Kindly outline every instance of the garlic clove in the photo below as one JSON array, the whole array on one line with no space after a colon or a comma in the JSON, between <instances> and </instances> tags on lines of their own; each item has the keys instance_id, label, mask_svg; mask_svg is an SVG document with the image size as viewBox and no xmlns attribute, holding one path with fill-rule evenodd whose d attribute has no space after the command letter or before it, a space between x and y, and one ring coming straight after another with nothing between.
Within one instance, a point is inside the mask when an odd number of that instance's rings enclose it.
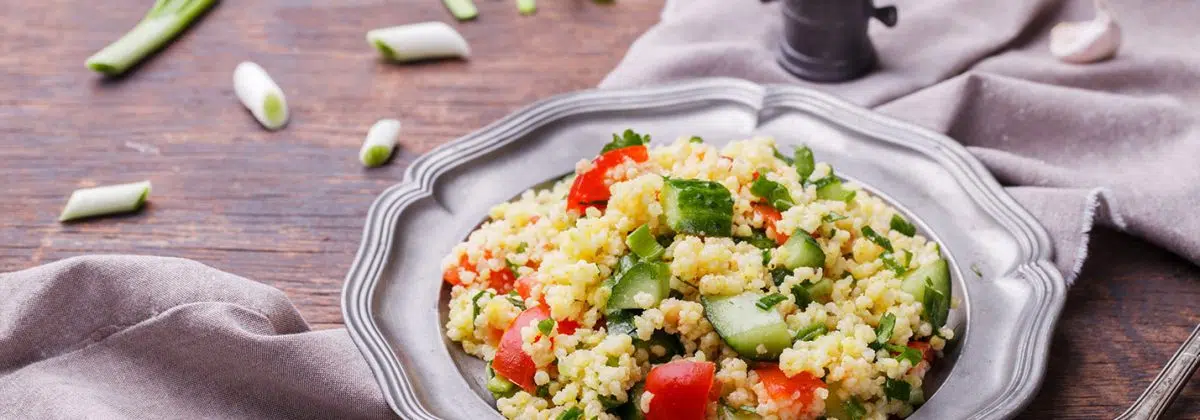
<instances>
[{"instance_id":1,"label":"garlic clove","mask_svg":"<svg viewBox=\"0 0 1200 420\"><path fill-rule=\"evenodd\" d=\"M1068 22L1062 22L1058 24L1051 30L1049 46L1051 54L1063 61L1071 63L1082 64L1090 63L1107 59L1115 55L1121 44L1121 30L1104 0L1095 0L1096 16L1092 21Z\"/></svg>"}]
</instances>

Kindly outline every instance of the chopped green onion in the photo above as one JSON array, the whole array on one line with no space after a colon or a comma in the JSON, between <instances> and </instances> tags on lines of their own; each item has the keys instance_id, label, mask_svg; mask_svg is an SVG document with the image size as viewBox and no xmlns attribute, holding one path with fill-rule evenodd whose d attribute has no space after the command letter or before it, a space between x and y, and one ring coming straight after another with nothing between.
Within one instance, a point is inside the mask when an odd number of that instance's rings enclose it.
<instances>
[{"instance_id":1,"label":"chopped green onion","mask_svg":"<svg viewBox=\"0 0 1200 420\"><path fill-rule=\"evenodd\" d=\"M577 406L572 406L557 417L557 420L577 420L581 418L584 412Z\"/></svg>"},{"instance_id":2,"label":"chopped green onion","mask_svg":"<svg viewBox=\"0 0 1200 420\"><path fill-rule=\"evenodd\" d=\"M630 233L627 237L625 242L634 253L644 260L654 260L660 257L666 249L659 244L651 233L648 225L644 224Z\"/></svg>"},{"instance_id":3,"label":"chopped green onion","mask_svg":"<svg viewBox=\"0 0 1200 420\"><path fill-rule=\"evenodd\" d=\"M548 336L552 331L555 326L556 322L551 319L544 319L538 322L537 327L538 331L540 331L543 336Z\"/></svg>"},{"instance_id":4,"label":"chopped green onion","mask_svg":"<svg viewBox=\"0 0 1200 420\"><path fill-rule=\"evenodd\" d=\"M367 167L378 167L389 159L397 142L401 127L400 121L393 119L382 119L372 125L367 134L363 145L360 150L360 161Z\"/></svg>"},{"instance_id":5,"label":"chopped green onion","mask_svg":"<svg viewBox=\"0 0 1200 420\"><path fill-rule=\"evenodd\" d=\"M607 144L602 148L601 153L607 152L613 150L634 146L644 145L650 143L650 135L640 135L632 130L627 128L621 135L613 134L613 140Z\"/></svg>"},{"instance_id":6,"label":"chopped green onion","mask_svg":"<svg viewBox=\"0 0 1200 420\"><path fill-rule=\"evenodd\" d=\"M493 293L486 291L481 291L477 293L472 297L472 312L473 314L472 319L478 317L480 310L479 301L482 297L482 296L486 294L490 294L494 297Z\"/></svg>"},{"instance_id":7,"label":"chopped green onion","mask_svg":"<svg viewBox=\"0 0 1200 420\"><path fill-rule=\"evenodd\" d=\"M827 327L821 323L815 323L797 332L796 337L798 341L811 341L827 333Z\"/></svg>"},{"instance_id":8,"label":"chopped green onion","mask_svg":"<svg viewBox=\"0 0 1200 420\"><path fill-rule=\"evenodd\" d=\"M885 253L882 257L882 261L886 267L892 270L897 276L901 276L908 271L907 265L899 262L894 259L893 255L889 253Z\"/></svg>"},{"instance_id":9,"label":"chopped green onion","mask_svg":"<svg viewBox=\"0 0 1200 420\"><path fill-rule=\"evenodd\" d=\"M797 307L802 310L810 304L813 300L809 293L808 289L800 285L792 285L791 291L795 299Z\"/></svg>"},{"instance_id":10,"label":"chopped green onion","mask_svg":"<svg viewBox=\"0 0 1200 420\"><path fill-rule=\"evenodd\" d=\"M789 191L781 184L767 179L765 169L759 171L759 175L752 183L750 189L751 193L757 197L765 199L769 205L780 211L786 211L795 205Z\"/></svg>"},{"instance_id":11,"label":"chopped green onion","mask_svg":"<svg viewBox=\"0 0 1200 420\"><path fill-rule=\"evenodd\" d=\"M849 418L848 420L862 420L867 414L865 408L857 397L852 397L843 403L843 409Z\"/></svg>"},{"instance_id":12,"label":"chopped green onion","mask_svg":"<svg viewBox=\"0 0 1200 420\"><path fill-rule=\"evenodd\" d=\"M890 228L906 236L912 236L915 234L916 230L915 226L908 222L902 217L894 214L890 221Z\"/></svg>"},{"instance_id":13,"label":"chopped green onion","mask_svg":"<svg viewBox=\"0 0 1200 420\"><path fill-rule=\"evenodd\" d=\"M505 258L506 267L510 270L513 275L515 276L519 275L519 271L520 265L514 263L510 260L507 258Z\"/></svg>"},{"instance_id":14,"label":"chopped green onion","mask_svg":"<svg viewBox=\"0 0 1200 420\"><path fill-rule=\"evenodd\" d=\"M793 164L801 180L802 184L806 182L815 169L815 163L812 151L808 146L802 146L794 151L794 162Z\"/></svg>"},{"instance_id":15,"label":"chopped green onion","mask_svg":"<svg viewBox=\"0 0 1200 420\"><path fill-rule=\"evenodd\" d=\"M150 180L132 183L104 186L75 190L69 198L59 218L59 222L89 217L137 211L144 205L151 190Z\"/></svg>"},{"instance_id":16,"label":"chopped green onion","mask_svg":"<svg viewBox=\"0 0 1200 420\"><path fill-rule=\"evenodd\" d=\"M536 0L516 0L517 5L519 13L526 16L534 14L536 11Z\"/></svg>"},{"instance_id":17,"label":"chopped green onion","mask_svg":"<svg viewBox=\"0 0 1200 420\"><path fill-rule=\"evenodd\" d=\"M876 330L876 342L880 345L886 344L891 338L895 326L896 318L894 314L890 313L886 313L880 320L880 322Z\"/></svg>"},{"instance_id":18,"label":"chopped green onion","mask_svg":"<svg viewBox=\"0 0 1200 420\"><path fill-rule=\"evenodd\" d=\"M835 212L829 212L822 216L822 223L830 223L846 219L847 217L839 214Z\"/></svg>"},{"instance_id":19,"label":"chopped green onion","mask_svg":"<svg viewBox=\"0 0 1200 420\"><path fill-rule=\"evenodd\" d=\"M470 53L469 43L454 29L445 23L436 21L402 25L371 30L366 33L367 42L374 47L385 59L400 62L418 61L441 58L468 57Z\"/></svg>"},{"instance_id":20,"label":"chopped green onion","mask_svg":"<svg viewBox=\"0 0 1200 420\"><path fill-rule=\"evenodd\" d=\"M884 388L885 394L889 399L898 401L907 402L911 399L911 384L906 381L889 378L886 378Z\"/></svg>"},{"instance_id":21,"label":"chopped green onion","mask_svg":"<svg viewBox=\"0 0 1200 420\"><path fill-rule=\"evenodd\" d=\"M932 327L936 331L945 325L949 303L949 298L938 290L932 283L931 279L927 277L925 281L925 293L923 299L924 308L923 312L926 316Z\"/></svg>"},{"instance_id":22,"label":"chopped green onion","mask_svg":"<svg viewBox=\"0 0 1200 420\"><path fill-rule=\"evenodd\" d=\"M442 0L447 8L456 19L462 21L474 19L478 15L478 11L472 0Z\"/></svg>"},{"instance_id":23,"label":"chopped green onion","mask_svg":"<svg viewBox=\"0 0 1200 420\"><path fill-rule=\"evenodd\" d=\"M701 137L697 136L692 136L688 139L690 143L703 143L704 141Z\"/></svg>"},{"instance_id":24,"label":"chopped green onion","mask_svg":"<svg viewBox=\"0 0 1200 420\"><path fill-rule=\"evenodd\" d=\"M285 96L279 87L262 67L255 63L246 61L238 64L234 72L234 87L236 95L245 107L250 110L259 123L269 130L275 130L284 126L288 119L288 109Z\"/></svg>"},{"instance_id":25,"label":"chopped green onion","mask_svg":"<svg viewBox=\"0 0 1200 420\"><path fill-rule=\"evenodd\" d=\"M513 291L504 296L514 306L522 310L526 309L524 301L521 298L515 291Z\"/></svg>"},{"instance_id":26,"label":"chopped green onion","mask_svg":"<svg viewBox=\"0 0 1200 420\"><path fill-rule=\"evenodd\" d=\"M786 301L786 296L779 293L772 293L774 294L767 295L759 299L756 303L757 307L763 310L768 310L776 305L781 302Z\"/></svg>"},{"instance_id":27,"label":"chopped green onion","mask_svg":"<svg viewBox=\"0 0 1200 420\"><path fill-rule=\"evenodd\" d=\"M894 251L892 246L889 240L876 232L869 226L862 226L861 232L864 237L883 248L889 253Z\"/></svg>"},{"instance_id":28,"label":"chopped green onion","mask_svg":"<svg viewBox=\"0 0 1200 420\"><path fill-rule=\"evenodd\" d=\"M87 59L85 64L88 68L100 73L111 76L123 73L152 53L160 49L180 33L201 15L215 4L217 0L157 0L142 20L123 36Z\"/></svg>"}]
</instances>

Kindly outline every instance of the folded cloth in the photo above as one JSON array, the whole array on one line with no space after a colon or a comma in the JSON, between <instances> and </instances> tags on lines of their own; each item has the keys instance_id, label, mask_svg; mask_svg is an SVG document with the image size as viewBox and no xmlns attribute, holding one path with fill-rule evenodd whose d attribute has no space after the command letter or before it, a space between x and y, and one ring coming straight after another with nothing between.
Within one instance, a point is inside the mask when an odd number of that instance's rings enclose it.
<instances>
[{"instance_id":1,"label":"folded cloth","mask_svg":"<svg viewBox=\"0 0 1200 420\"><path fill-rule=\"evenodd\" d=\"M1193 215L1200 202L1200 105L1200 49L1191 47L1197 35L1195 17L1200 15L1200 2L1149 2L1109 0L1123 30L1125 43L1116 58L1087 66L1057 62L1048 52L1048 30L1060 20L1086 20L1092 17L1091 1L896 0L900 24L888 29L873 21L870 30L880 57L879 69L863 78L839 84L814 84L793 77L774 62L782 27L779 1L763 4L756 0L668 0L660 22L635 42L617 68L600 84L604 88L647 86L682 78L713 76L736 77L762 83L784 83L808 86L949 135L966 146L1050 232L1056 247L1056 263L1070 284L1078 273L1086 256L1089 231L1098 222L1144 239L1196 263L1200 263L1200 218Z\"/></svg>"},{"instance_id":2,"label":"folded cloth","mask_svg":"<svg viewBox=\"0 0 1200 420\"><path fill-rule=\"evenodd\" d=\"M0 418L63 419L102 418L218 418L222 419L307 418L393 418L367 365L345 330L312 331L281 291L185 259L134 256L93 256L73 258L18 272L0 274Z\"/></svg>"}]
</instances>

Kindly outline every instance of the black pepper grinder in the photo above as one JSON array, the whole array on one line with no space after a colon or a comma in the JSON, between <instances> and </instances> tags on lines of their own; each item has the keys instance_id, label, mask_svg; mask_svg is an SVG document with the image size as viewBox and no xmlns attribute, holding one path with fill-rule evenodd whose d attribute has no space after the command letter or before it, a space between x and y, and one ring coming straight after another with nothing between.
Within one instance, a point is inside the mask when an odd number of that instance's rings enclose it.
<instances>
[{"instance_id":1,"label":"black pepper grinder","mask_svg":"<svg viewBox=\"0 0 1200 420\"><path fill-rule=\"evenodd\" d=\"M898 22L898 12L895 6L875 7L872 0L782 0L783 28L783 38L780 44L778 61L782 67L797 77L818 82L837 82L850 80L863 76L874 68L877 61L876 52L868 33L868 20L874 17L890 28Z\"/></svg>"}]
</instances>

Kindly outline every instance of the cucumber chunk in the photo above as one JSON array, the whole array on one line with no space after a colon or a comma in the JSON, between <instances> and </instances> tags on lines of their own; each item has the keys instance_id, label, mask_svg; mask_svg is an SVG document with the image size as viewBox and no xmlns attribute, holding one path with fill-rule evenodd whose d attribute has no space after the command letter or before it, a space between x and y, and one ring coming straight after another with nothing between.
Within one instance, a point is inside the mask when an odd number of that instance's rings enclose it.
<instances>
[{"instance_id":1,"label":"cucumber chunk","mask_svg":"<svg viewBox=\"0 0 1200 420\"><path fill-rule=\"evenodd\" d=\"M656 260L664 253L665 247L659 244L656 239L650 232L649 226L644 224L629 234L626 239L626 243L632 252L642 259L647 260Z\"/></svg>"},{"instance_id":2,"label":"cucumber chunk","mask_svg":"<svg viewBox=\"0 0 1200 420\"><path fill-rule=\"evenodd\" d=\"M829 181L824 182L816 189L816 195L818 199L843 201L844 202L850 202L856 196L856 191L845 188L840 180L835 178Z\"/></svg>"},{"instance_id":3,"label":"cucumber chunk","mask_svg":"<svg viewBox=\"0 0 1200 420\"><path fill-rule=\"evenodd\" d=\"M649 340L640 340L635 338L633 344L636 349L644 349L648 352L650 363L656 364L669 362L674 355L684 355L685 349L678 337L661 330L656 330ZM655 353L655 348L659 346L665 351L660 355Z\"/></svg>"},{"instance_id":4,"label":"cucumber chunk","mask_svg":"<svg viewBox=\"0 0 1200 420\"><path fill-rule=\"evenodd\" d=\"M676 232L695 235L727 237L732 234L733 201L731 192L721 184L709 181L689 179L667 179L661 195L661 199L668 226Z\"/></svg>"},{"instance_id":5,"label":"cucumber chunk","mask_svg":"<svg viewBox=\"0 0 1200 420\"><path fill-rule=\"evenodd\" d=\"M725 342L742 356L754 360L776 360L780 353L792 345L792 337L782 316L776 310L762 310L755 305L764 295L753 292L747 292L738 295L730 296L705 296L701 298L706 317Z\"/></svg>"},{"instance_id":6,"label":"cucumber chunk","mask_svg":"<svg viewBox=\"0 0 1200 420\"><path fill-rule=\"evenodd\" d=\"M634 264L626 271L620 277L612 287L612 291L609 297L607 306L609 310L634 309L645 309L636 302L635 296L641 293L648 293L654 301L650 307L656 306L659 302L667 297L670 291L670 269L666 264L643 261Z\"/></svg>"},{"instance_id":7,"label":"cucumber chunk","mask_svg":"<svg viewBox=\"0 0 1200 420\"><path fill-rule=\"evenodd\" d=\"M819 268L824 266L825 260L825 255L819 244L806 232L798 228L793 234L777 251L776 258L780 265L790 270L793 270L799 267L804 267Z\"/></svg>"},{"instance_id":8,"label":"cucumber chunk","mask_svg":"<svg viewBox=\"0 0 1200 420\"><path fill-rule=\"evenodd\" d=\"M488 379L486 383L486 388L496 399L503 398L507 398L512 396L519 390L516 384L496 374L489 363L487 367L487 375Z\"/></svg>"},{"instance_id":9,"label":"cucumber chunk","mask_svg":"<svg viewBox=\"0 0 1200 420\"><path fill-rule=\"evenodd\" d=\"M924 303L923 315L935 328L940 328L944 323L949 311L951 294L950 274L948 265L945 259L939 259L931 263L923 265L910 272L904 277L901 288L912 295L916 301Z\"/></svg>"}]
</instances>

